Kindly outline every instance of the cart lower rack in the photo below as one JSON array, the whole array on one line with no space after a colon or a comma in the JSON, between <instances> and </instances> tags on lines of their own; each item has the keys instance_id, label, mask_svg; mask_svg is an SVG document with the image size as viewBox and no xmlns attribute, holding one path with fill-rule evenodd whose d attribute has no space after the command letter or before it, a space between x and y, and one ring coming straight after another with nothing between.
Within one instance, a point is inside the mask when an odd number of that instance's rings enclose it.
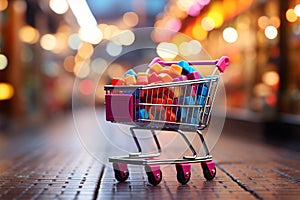
<instances>
[{"instance_id":1,"label":"cart lower rack","mask_svg":"<svg viewBox=\"0 0 300 200\"><path fill-rule=\"evenodd\" d=\"M215 97L221 75L229 64L229 57L223 56L219 60L199 61L188 62L189 65L213 65L215 68L210 76L200 78L193 80L177 80L172 82L143 85L106 85L104 88L106 92L105 98L106 108L106 120L111 122L131 125L130 130L138 151L125 156L114 156L109 158L109 162L112 162L116 179L121 182L126 181L129 176L128 164L145 166L146 173L148 177L148 181L153 185L159 184L162 179L162 173L160 169L160 165L169 164L175 164L177 173L177 180L182 184L186 184L191 178L191 163L201 163L204 176L207 180L212 180L216 174L216 170L214 162L205 141L202 131L208 126ZM161 147L156 132L158 130L175 131L181 135L192 154L183 158L167 159L159 159L161 152ZM157 148L157 153L149 154L143 154L142 149L135 132L138 129L150 130ZM195 131L199 138L205 151L205 156L199 156L195 149L183 131ZM179 62L165 62L158 59L154 59L151 64L157 63L163 66L171 66Z\"/></svg>"}]
</instances>

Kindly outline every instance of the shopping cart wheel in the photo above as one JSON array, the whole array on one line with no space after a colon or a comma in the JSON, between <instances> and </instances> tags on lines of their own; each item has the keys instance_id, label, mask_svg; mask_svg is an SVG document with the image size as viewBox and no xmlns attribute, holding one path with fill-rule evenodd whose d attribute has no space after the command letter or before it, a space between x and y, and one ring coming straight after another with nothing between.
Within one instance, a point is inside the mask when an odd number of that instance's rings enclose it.
<instances>
[{"instance_id":1,"label":"shopping cart wheel","mask_svg":"<svg viewBox=\"0 0 300 200\"><path fill-rule=\"evenodd\" d=\"M207 180L211 180L215 177L216 173L216 169L215 166L214 161L210 161L206 162L202 162L201 164L203 171L204 176Z\"/></svg>"},{"instance_id":2,"label":"shopping cart wheel","mask_svg":"<svg viewBox=\"0 0 300 200\"><path fill-rule=\"evenodd\" d=\"M160 169L160 166L158 165L145 165L145 170L148 177L148 179L149 183L153 185L154 186L158 185L161 182L162 178L162 173Z\"/></svg>"},{"instance_id":3,"label":"shopping cart wheel","mask_svg":"<svg viewBox=\"0 0 300 200\"><path fill-rule=\"evenodd\" d=\"M114 173L116 179L120 182L124 182L128 179L129 175L129 170L128 172L127 164L119 163L113 163Z\"/></svg>"},{"instance_id":4,"label":"shopping cart wheel","mask_svg":"<svg viewBox=\"0 0 300 200\"><path fill-rule=\"evenodd\" d=\"M191 175L191 164L176 164L177 178L178 182L184 185L185 184L189 182Z\"/></svg>"}]
</instances>

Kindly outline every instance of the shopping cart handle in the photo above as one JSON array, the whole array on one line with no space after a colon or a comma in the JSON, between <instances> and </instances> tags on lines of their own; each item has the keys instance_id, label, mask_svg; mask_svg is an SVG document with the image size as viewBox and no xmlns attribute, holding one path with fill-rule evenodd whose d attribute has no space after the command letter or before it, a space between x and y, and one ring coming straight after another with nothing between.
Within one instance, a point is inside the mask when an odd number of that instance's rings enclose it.
<instances>
[{"instance_id":1,"label":"shopping cart handle","mask_svg":"<svg viewBox=\"0 0 300 200\"><path fill-rule=\"evenodd\" d=\"M219 60L215 60L191 61L187 62L191 65L216 65L218 68L220 72L224 72L228 65L229 65L230 61L228 56L222 56ZM156 57L150 62L149 67L157 63L158 63L162 65L169 66L173 64L177 64L179 62L177 61L164 61L160 59L162 58Z\"/></svg>"},{"instance_id":2,"label":"shopping cart handle","mask_svg":"<svg viewBox=\"0 0 300 200\"><path fill-rule=\"evenodd\" d=\"M217 61L216 65L218 68L220 72L224 72L227 67L230 63L229 57L227 56L223 56Z\"/></svg>"},{"instance_id":3,"label":"shopping cart handle","mask_svg":"<svg viewBox=\"0 0 300 200\"><path fill-rule=\"evenodd\" d=\"M151 64L147 65L150 67L156 63L164 62L160 59L162 58L156 57L149 63Z\"/></svg>"}]
</instances>

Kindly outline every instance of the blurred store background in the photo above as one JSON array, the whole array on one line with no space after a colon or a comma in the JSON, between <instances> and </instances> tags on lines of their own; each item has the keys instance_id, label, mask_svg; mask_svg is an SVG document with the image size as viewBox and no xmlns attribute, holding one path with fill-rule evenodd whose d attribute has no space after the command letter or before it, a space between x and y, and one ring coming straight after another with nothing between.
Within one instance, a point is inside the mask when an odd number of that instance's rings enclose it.
<instances>
[{"instance_id":1,"label":"blurred store background","mask_svg":"<svg viewBox=\"0 0 300 200\"><path fill-rule=\"evenodd\" d=\"M299 138L300 112L300 0L150 0L129 0L125 1L115 0L0 0L0 130L17 123L37 123L61 112L71 110L72 93L75 77L79 80L81 95L91 95L96 89L96 99L97 105L103 104L103 84L108 83L113 76L124 74L124 68L134 64L131 59L151 60L154 56L144 54L123 60L120 64L114 63L114 70L102 70L101 67L107 64L105 59L91 60L95 47L105 41L107 45L107 53L116 57L122 50L122 46L130 46L135 39L133 29L143 27L165 28L176 32L185 34L193 39L191 42L182 41L174 34L170 44L157 41L158 45L170 45L179 56L185 56L189 52L205 49L212 58L218 58L223 55L228 55L231 59L230 67L223 77L227 94L227 117L264 124L267 136L273 136L289 138ZM119 46L111 48L109 42L113 37L121 32L126 33ZM97 86L88 79L90 73L96 73L103 78ZM176 60L177 56L171 58L164 58ZM154 35L153 40L158 40Z\"/></svg>"}]
</instances>

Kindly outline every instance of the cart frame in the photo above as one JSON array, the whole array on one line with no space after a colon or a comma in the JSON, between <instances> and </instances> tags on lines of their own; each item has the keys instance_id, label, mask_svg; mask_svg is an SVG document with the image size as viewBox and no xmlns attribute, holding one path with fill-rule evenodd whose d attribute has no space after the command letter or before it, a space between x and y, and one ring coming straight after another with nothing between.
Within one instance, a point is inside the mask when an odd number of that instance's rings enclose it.
<instances>
[{"instance_id":1,"label":"cart frame","mask_svg":"<svg viewBox=\"0 0 300 200\"><path fill-rule=\"evenodd\" d=\"M191 174L190 167L190 163L201 163L204 175L207 180L212 180L216 174L216 169L203 135L202 131L208 126L218 87L221 76L229 64L229 58L223 55L219 60L199 61L195 61L187 62L191 65L213 65L215 68L210 76L195 80L190 80L167 83L153 84L145 85L141 86L137 85L129 86L117 86L107 85L103 87L106 92L106 96L110 96L106 101L106 109L111 109L110 106L113 107L111 100L111 96L117 96L126 91L133 96L132 103L129 110L133 109L131 120L108 119L114 123L119 123L131 125L130 131L137 148L137 152L122 156L115 156L109 157L109 162L113 162L115 176L118 181L125 181L130 174L126 164L137 165L144 165L147 173L149 182L153 185L158 185L162 178L162 173L158 165L172 164L176 164L177 175L177 179L180 183L185 184L189 181ZM157 130L172 131L179 133L192 153L192 155L186 155L181 158L171 159L152 159L160 156L162 150L156 132ZM200 106L195 103L191 105L184 103L185 98L180 105L172 103L152 102L154 91L158 90L162 91L166 90L169 99L170 91L178 91L186 97L187 91L191 92L191 87L196 87L196 94L200 94L201 100ZM134 130L142 130L150 130L158 152L149 154L143 154L141 146ZM190 119L185 121L181 119L172 121L161 113L164 108L176 110L176 116L181 110L192 112L192 116L197 116L195 121ZM192 144L187 137L184 131L196 131L205 152L205 156L199 156ZM159 117L151 119L147 118L145 119L136 115L137 109L162 106L154 111L159 110ZM177 61L165 62L156 57L150 64L158 63L164 66L168 66L179 63ZM206 92L203 96L203 90L204 86L208 87ZM140 101L143 95L145 100ZM107 114L112 111L106 110ZM147 102L150 97L151 101Z\"/></svg>"}]
</instances>

